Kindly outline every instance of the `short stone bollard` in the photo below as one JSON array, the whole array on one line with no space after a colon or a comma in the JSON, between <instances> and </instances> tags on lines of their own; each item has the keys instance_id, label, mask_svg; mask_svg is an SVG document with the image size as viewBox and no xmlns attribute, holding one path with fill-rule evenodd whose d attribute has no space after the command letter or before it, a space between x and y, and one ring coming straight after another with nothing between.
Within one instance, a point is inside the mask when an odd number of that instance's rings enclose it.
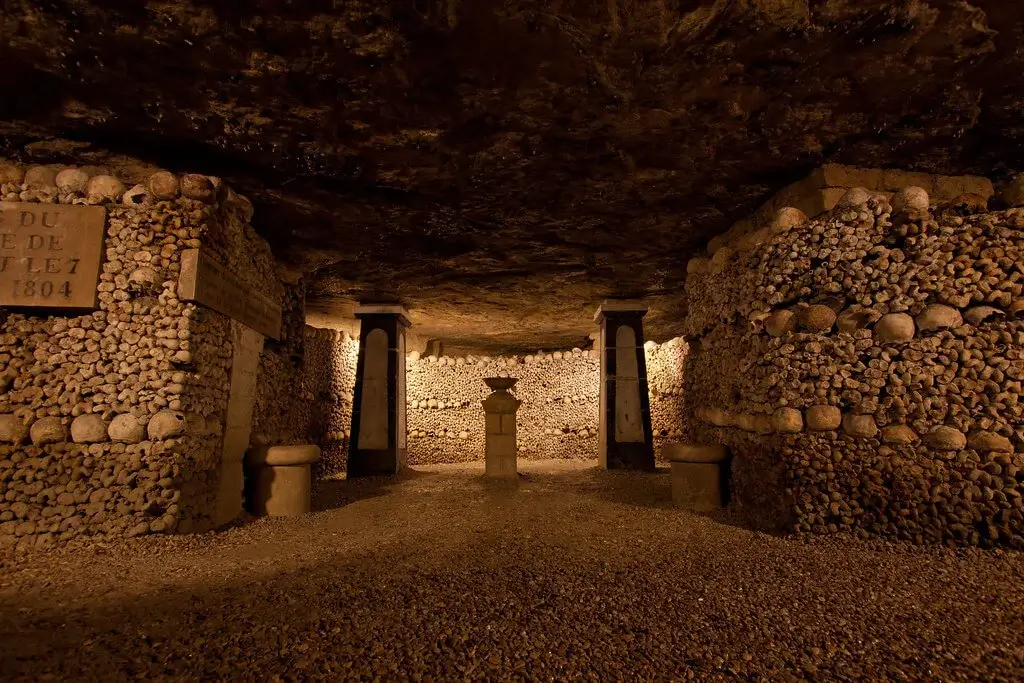
<instances>
[{"instance_id":1,"label":"short stone bollard","mask_svg":"<svg viewBox=\"0 0 1024 683\"><path fill-rule=\"evenodd\" d=\"M695 511L711 511L721 507L723 503L721 463L727 458L726 449L720 445L680 444L670 444L665 447L666 454L671 463L671 475L672 497L674 505Z\"/></svg>"},{"instance_id":2,"label":"short stone bollard","mask_svg":"<svg viewBox=\"0 0 1024 683\"><path fill-rule=\"evenodd\" d=\"M486 440L485 461L485 477L516 477L517 471L516 414L521 402L507 391L517 382L516 378L491 377L483 379L488 387L494 390L482 403L485 411L485 436Z\"/></svg>"},{"instance_id":3,"label":"short stone bollard","mask_svg":"<svg viewBox=\"0 0 1024 683\"><path fill-rule=\"evenodd\" d=\"M250 468L253 481L250 505L252 514L262 516L297 516L309 513L311 506L311 464L319 460L321 450L315 445L293 445L289 446L256 446L247 453L246 461Z\"/></svg>"}]
</instances>

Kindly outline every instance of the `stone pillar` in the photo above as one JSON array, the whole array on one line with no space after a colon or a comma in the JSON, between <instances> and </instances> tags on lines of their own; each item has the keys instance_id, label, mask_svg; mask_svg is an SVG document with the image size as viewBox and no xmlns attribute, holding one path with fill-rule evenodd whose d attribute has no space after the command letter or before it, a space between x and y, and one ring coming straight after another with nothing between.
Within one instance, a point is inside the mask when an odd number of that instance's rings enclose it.
<instances>
[{"instance_id":1,"label":"stone pillar","mask_svg":"<svg viewBox=\"0 0 1024 683\"><path fill-rule=\"evenodd\" d=\"M406 465L406 414L405 331L410 325L408 314L401 306L387 305L369 305L355 308L355 316L361 321L360 340L354 396L347 473L349 477L395 474Z\"/></svg>"},{"instance_id":2,"label":"stone pillar","mask_svg":"<svg viewBox=\"0 0 1024 683\"><path fill-rule=\"evenodd\" d=\"M233 319L230 323L233 347L228 403L224 428L222 457L220 468L220 487L214 521L216 527L229 523L243 511L244 470L243 460L250 443L252 421L260 359L265 337Z\"/></svg>"},{"instance_id":3,"label":"stone pillar","mask_svg":"<svg viewBox=\"0 0 1024 683\"><path fill-rule=\"evenodd\" d=\"M597 312L594 320L600 325L598 344L601 376L600 405L599 456L601 466L607 469L655 469L653 443L645 359L642 320L648 309L643 303L635 301L605 301Z\"/></svg>"},{"instance_id":4,"label":"stone pillar","mask_svg":"<svg viewBox=\"0 0 1024 683\"><path fill-rule=\"evenodd\" d=\"M485 378L485 383L495 391L482 401L485 412L485 436L486 440L485 461L485 477L516 477L517 471L516 413L522 403L507 391L517 382L516 378Z\"/></svg>"}]
</instances>

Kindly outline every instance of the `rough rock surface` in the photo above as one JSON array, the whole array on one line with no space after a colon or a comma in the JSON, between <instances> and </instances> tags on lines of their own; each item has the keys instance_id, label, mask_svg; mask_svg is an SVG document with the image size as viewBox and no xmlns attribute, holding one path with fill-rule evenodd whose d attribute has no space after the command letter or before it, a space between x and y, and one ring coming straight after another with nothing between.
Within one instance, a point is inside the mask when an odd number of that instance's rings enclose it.
<instances>
[{"instance_id":1,"label":"rough rock surface","mask_svg":"<svg viewBox=\"0 0 1024 683\"><path fill-rule=\"evenodd\" d=\"M589 309L607 295L652 295L647 337L660 341L681 334L680 263L710 237L822 161L943 173L997 174L1019 168L1024 149L1019 75L1024 69L1024 18L1016 3L999 0L863 0L629 1L601 3L320 0L242 4L227 0L178 0L148 4L87 1L43 3L3 0L1 38L5 91L18 94L0 101L0 152L46 162L73 154L87 163L117 165L126 153L172 170L214 173L253 198L258 228L295 269L317 274L310 288L312 306L346 305L361 296L399 296L425 334L454 340L462 336L511 351L576 346L592 329Z\"/></svg>"}]
</instances>

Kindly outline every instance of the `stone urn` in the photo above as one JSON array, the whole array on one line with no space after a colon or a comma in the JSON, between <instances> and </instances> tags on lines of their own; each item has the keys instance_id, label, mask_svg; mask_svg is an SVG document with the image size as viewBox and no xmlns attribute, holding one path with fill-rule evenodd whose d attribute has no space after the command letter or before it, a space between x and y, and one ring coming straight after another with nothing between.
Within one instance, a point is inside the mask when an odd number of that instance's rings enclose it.
<instances>
[{"instance_id":1,"label":"stone urn","mask_svg":"<svg viewBox=\"0 0 1024 683\"><path fill-rule=\"evenodd\" d=\"M482 402L485 412L485 434L486 440L485 463L485 477L515 477L517 473L516 413L521 404L509 391L517 382L517 378L503 377L483 378L486 385L494 391Z\"/></svg>"}]
</instances>

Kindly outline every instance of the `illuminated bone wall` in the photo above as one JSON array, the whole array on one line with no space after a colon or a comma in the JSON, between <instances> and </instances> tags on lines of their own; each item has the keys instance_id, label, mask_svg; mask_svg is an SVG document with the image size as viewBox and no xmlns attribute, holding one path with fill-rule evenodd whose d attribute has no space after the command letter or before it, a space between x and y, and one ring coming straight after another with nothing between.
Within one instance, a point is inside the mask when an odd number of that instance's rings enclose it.
<instances>
[{"instance_id":1,"label":"illuminated bone wall","mask_svg":"<svg viewBox=\"0 0 1024 683\"><path fill-rule=\"evenodd\" d=\"M807 533L846 534L975 545L1024 547L1024 402L1020 401L1024 376L1024 239L1024 207L989 213L984 196L966 195L934 205L924 189L910 186L890 197L856 187L830 212L812 221L794 208L781 208L769 228L741 240L710 245L710 257L691 260L686 287L689 315L686 322L691 346L686 373L692 441L725 444L731 450L732 505L752 522Z\"/></svg>"},{"instance_id":2,"label":"illuminated bone wall","mask_svg":"<svg viewBox=\"0 0 1024 683\"><path fill-rule=\"evenodd\" d=\"M407 355L407 397L408 460L410 465L482 460L484 451L484 414L481 401L490 393L482 379L489 376L511 376L519 379L512 392L523 402L517 417L520 458L550 458L597 459L599 362L594 352L574 349L517 356L492 357L468 355L464 357ZM318 466L322 476L344 470L359 341L345 332L307 327L305 373L302 381L307 393L315 394L326 408L321 433L325 461ZM682 372L687 346L680 338L661 344L650 342L645 346L656 451L665 440L679 439L683 435Z\"/></svg>"}]
</instances>

